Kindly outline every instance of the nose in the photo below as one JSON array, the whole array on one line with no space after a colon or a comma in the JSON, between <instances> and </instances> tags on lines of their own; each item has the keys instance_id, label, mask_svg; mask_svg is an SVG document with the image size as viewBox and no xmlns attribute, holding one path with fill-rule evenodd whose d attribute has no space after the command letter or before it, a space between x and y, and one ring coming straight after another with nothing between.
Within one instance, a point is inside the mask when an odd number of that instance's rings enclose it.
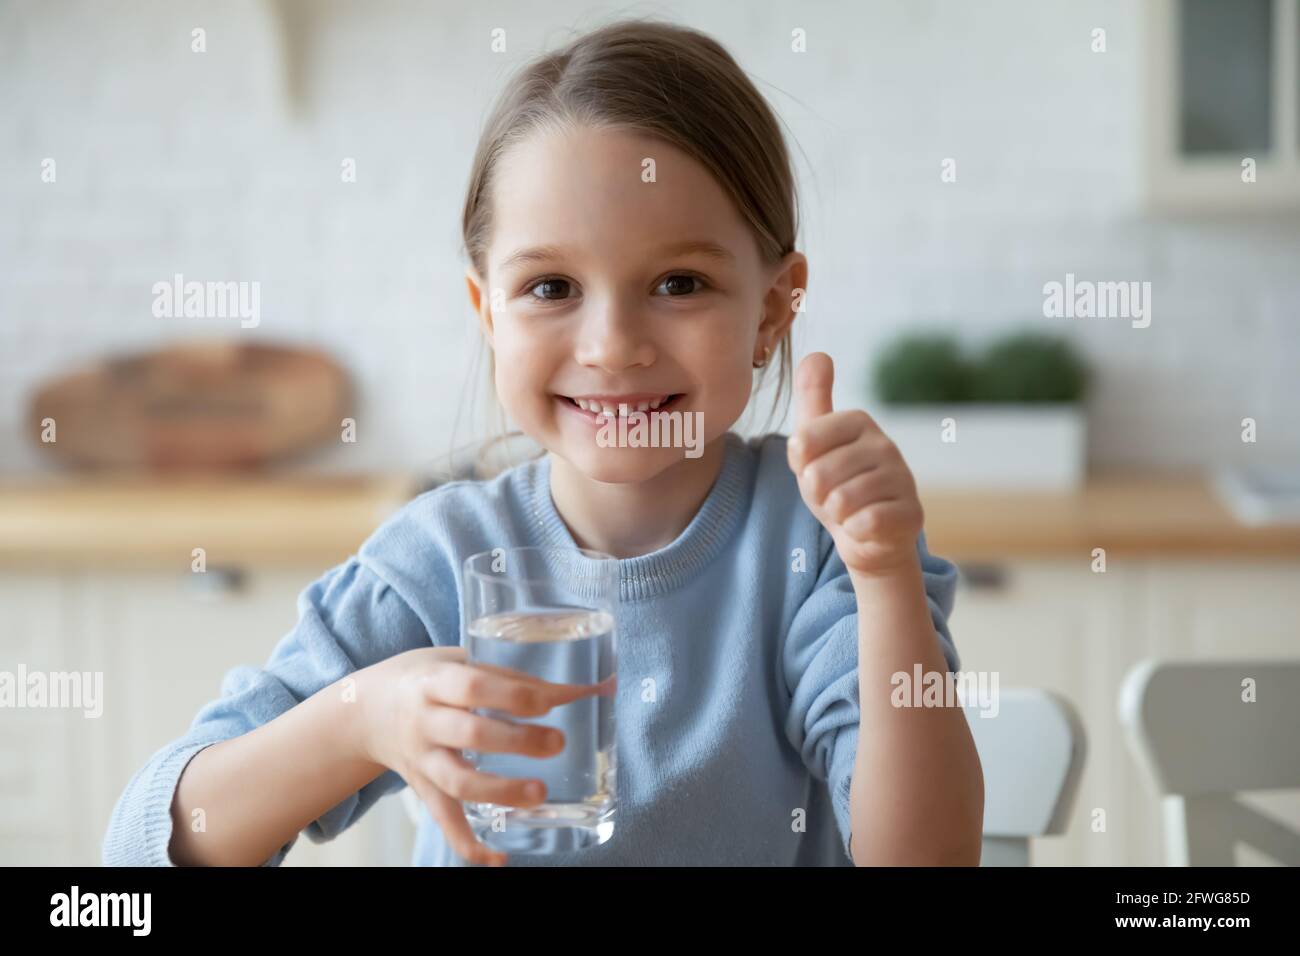
<instances>
[{"instance_id":1,"label":"nose","mask_svg":"<svg viewBox=\"0 0 1300 956\"><path fill-rule=\"evenodd\" d=\"M618 373L632 367L649 366L655 359L656 349L648 332L645 317L635 308L612 297L601 301L592 301L578 334L575 357L580 364L599 368L610 373Z\"/></svg>"}]
</instances>

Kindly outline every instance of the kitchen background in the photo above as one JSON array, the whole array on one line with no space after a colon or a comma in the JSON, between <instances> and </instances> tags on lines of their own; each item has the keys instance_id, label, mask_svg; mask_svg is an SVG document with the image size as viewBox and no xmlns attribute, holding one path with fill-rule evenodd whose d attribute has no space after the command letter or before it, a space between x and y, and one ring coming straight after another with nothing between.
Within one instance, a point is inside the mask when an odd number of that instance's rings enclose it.
<instances>
[{"instance_id":1,"label":"kitchen background","mask_svg":"<svg viewBox=\"0 0 1300 956\"><path fill-rule=\"evenodd\" d=\"M0 600L6 620L0 668L103 670L106 712L97 721L19 709L0 716L0 807L0 862L95 863L108 812L132 770L184 728L230 666L260 662L293 622L296 592L354 549L383 515L438 478L449 450L486 433L485 358L465 292L458 220L477 131L506 76L536 53L617 16L656 16L695 25L722 41L785 120L799 177L811 289L795 334L796 355L823 348L837 361L836 404L882 412L880 359L905 332L944 331L972 351L1016 329L1061 337L1091 373L1078 403L1054 403L1027 433L999 411L960 451L914 436L932 551L959 561L965 574L952 624L965 669L999 669L1003 684L1054 689L1082 714L1088 753L1063 832L1034 841L1035 864L1131 864L1167 860L1159 797L1143 777L1117 713L1122 678L1139 659L1297 658L1294 594L1300 563L1294 496L1300 477L1300 82L1297 2L965 2L443 3L386 2L0 3ZM356 441L331 440L261 472L175 476L77 471L40 440L37 392L82 366L197 339L323 349L348 375ZM153 285L179 274L190 280L260 282L261 319L155 317ZM299 845L290 863L406 862L412 840L404 804L394 799L331 846ZM1044 284L1081 280L1150 283L1150 319L1044 317ZM927 407L896 410L898 434L922 435L940 412ZM1300 803L1278 794L1250 798L1295 825ZM192 548L204 546L209 571L192 573ZM1243 182L1242 158L1257 159L1257 181ZM754 425L767 415L768 392L756 399ZM1243 845L1238 862L1270 862Z\"/></svg>"}]
</instances>

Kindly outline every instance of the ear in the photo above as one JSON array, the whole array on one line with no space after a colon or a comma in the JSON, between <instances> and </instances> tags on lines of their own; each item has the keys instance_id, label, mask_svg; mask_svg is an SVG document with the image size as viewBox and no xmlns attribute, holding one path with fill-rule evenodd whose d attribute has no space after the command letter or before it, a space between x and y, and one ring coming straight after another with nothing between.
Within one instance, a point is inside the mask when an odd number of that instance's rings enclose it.
<instances>
[{"instance_id":1,"label":"ear","mask_svg":"<svg viewBox=\"0 0 1300 956\"><path fill-rule=\"evenodd\" d=\"M806 293L808 272L807 258L799 251L792 251L773 267L771 284L763 300L763 316L759 329L759 339L775 344L783 338L796 317L796 291L801 302Z\"/></svg>"},{"instance_id":2,"label":"ear","mask_svg":"<svg viewBox=\"0 0 1300 956\"><path fill-rule=\"evenodd\" d=\"M476 270L471 264L466 271L467 288L471 305L478 316L489 345L493 345L493 323L491 311L490 293L482 279L478 275Z\"/></svg>"}]
</instances>

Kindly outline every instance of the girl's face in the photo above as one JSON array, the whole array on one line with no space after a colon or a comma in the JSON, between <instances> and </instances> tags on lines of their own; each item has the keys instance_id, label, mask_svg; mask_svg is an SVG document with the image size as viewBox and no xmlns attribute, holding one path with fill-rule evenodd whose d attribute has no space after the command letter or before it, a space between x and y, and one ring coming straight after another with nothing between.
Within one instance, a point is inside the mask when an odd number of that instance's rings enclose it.
<instances>
[{"instance_id":1,"label":"girl's face","mask_svg":"<svg viewBox=\"0 0 1300 956\"><path fill-rule=\"evenodd\" d=\"M778 344L793 317L791 291L805 283L806 261L795 252L775 266L762 264L756 238L731 201L702 165L664 142L635 134L583 128L536 133L499 158L492 197L494 224L486 255L487 277L469 273L470 294L495 354L496 392L513 421L544 448L562 457L592 479L605 482L642 482L691 456L726 432L742 414L751 395L753 362ZM610 446L617 429L602 429L601 409L620 410L620 405L647 415L681 413L682 431L696 448Z\"/></svg>"}]
</instances>

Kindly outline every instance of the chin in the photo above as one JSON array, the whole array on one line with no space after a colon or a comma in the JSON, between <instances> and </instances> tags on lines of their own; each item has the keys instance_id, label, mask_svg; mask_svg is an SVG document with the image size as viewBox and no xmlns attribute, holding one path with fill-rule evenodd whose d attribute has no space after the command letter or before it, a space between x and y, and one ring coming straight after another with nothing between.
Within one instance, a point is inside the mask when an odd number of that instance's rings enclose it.
<instances>
[{"instance_id":1,"label":"chin","mask_svg":"<svg viewBox=\"0 0 1300 956\"><path fill-rule=\"evenodd\" d=\"M684 459L682 449L672 448L607 448L591 447L565 456L572 465L592 480L612 484L639 483L653 478Z\"/></svg>"}]
</instances>

